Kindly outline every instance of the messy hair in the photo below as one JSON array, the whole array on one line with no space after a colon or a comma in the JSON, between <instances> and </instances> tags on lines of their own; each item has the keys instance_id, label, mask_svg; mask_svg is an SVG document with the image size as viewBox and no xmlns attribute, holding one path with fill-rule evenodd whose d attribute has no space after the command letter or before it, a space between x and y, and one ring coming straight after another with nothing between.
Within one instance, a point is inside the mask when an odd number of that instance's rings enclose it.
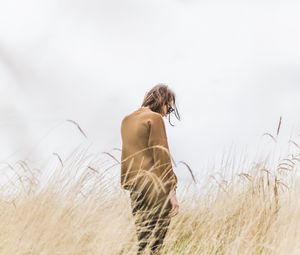
<instances>
[{"instance_id":1,"label":"messy hair","mask_svg":"<svg viewBox=\"0 0 300 255\"><path fill-rule=\"evenodd\" d=\"M151 89L151 90L146 93L143 102L141 106L147 107L148 106L153 111L161 114L163 110L163 105L170 106L173 101L173 106L175 117L179 120L180 120L180 116L176 105L176 95L166 84L160 83L156 85ZM170 121L170 113L167 113L168 118L170 125L174 126Z\"/></svg>"}]
</instances>

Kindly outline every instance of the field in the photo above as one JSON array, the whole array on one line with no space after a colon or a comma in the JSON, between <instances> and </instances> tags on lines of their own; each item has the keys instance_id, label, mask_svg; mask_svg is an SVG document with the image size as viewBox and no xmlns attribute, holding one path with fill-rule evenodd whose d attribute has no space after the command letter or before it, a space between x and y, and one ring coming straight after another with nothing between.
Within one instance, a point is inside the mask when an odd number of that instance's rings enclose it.
<instances>
[{"instance_id":1,"label":"field","mask_svg":"<svg viewBox=\"0 0 300 255\"><path fill-rule=\"evenodd\" d=\"M64 161L58 154L53 154L53 161L44 169L30 168L29 163L24 161L18 161L14 165L2 164L2 172L6 174L6 184L1 186L0 211L0 255L54 255L58 254L71 255L108 255L135 254L137 248L134 224L130 209L129 194L125 191L121 190L116 179L119 162L113 155L106 155L113 163L108 167L102 163L98 154L89 153L87 149L77 149ZM212 175L201 188L202 192L190 192L194 184L188 185L178 193L180 208L179 214L173 218L164 243L162 254L226 254L230 255L241 254L300 254L300 207L298 191L299 187L296 175L300 155L294 154L280 160L275 168L268 167L268 162L253 165L250 169L239 172L227 180ZM42 171L52 173L42 185L40 181ZM107 174L114 171L113 175Z\"/></svg>"}]
</instances>

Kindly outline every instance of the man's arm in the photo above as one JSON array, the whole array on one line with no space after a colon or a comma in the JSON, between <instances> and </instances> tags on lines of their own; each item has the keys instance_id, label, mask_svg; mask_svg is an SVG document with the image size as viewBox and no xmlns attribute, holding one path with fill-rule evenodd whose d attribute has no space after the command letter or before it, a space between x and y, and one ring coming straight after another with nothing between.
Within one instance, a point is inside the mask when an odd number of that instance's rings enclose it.
<instances>
[{"instance_id":1,"label":"man's arm","mask_svg":"<svg viewBox=\"0 0 300 255\"><path fill-rule=\"evenodd\" d=\"M148 145L149 147L156 146L151 149L153 153L154 164L160 169L158 171L160 175L166 189L168 195L172 190L175 192L177 188L177 177L174 172L172 166L171 157L168 144L165 126L162 116L157 114L151 119L149 136Z\"/></svg>"}]
</instances>

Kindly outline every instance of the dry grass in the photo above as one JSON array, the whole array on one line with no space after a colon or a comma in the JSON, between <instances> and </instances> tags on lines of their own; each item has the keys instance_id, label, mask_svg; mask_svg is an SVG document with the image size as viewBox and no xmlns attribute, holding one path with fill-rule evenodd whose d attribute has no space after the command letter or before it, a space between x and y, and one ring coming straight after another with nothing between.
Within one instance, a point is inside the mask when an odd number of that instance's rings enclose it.
<instances>
[{"instance_id":1,"label":"dry grass","mask_svg":"<svg viewBox=\"0 0 300 255\"><path fill-rule=\"evenodd\" d=\"M76 150L70 157L64 160L56 153L54 159L58 164L51 163L45 171L54 171L44 185L39 184L39 177L42 171L37 169L31 169L25 161L20 161L13 165L5 165L1 171L7 173L7 184L2 187L0 197L0 254L15 255L50 255L62 254L67 255L136 254L136 239L134 225L130 210L129 194L119 189L118 167L105 166L105 161L95 154L88 154L87 150ZM293 155L280 162L276 169L268 169L266 164L257 165L248 171L237 174L229 180L211 179L211 183L204 185L202 194L194 193L188 196L186 192L179 192L180 213L173 218L162 249L162 254L300 254L300 205L298 197L298 188L295 174L299 155ZM190 190L191 185L184 190Z\"/></svg>"}]
</instances>

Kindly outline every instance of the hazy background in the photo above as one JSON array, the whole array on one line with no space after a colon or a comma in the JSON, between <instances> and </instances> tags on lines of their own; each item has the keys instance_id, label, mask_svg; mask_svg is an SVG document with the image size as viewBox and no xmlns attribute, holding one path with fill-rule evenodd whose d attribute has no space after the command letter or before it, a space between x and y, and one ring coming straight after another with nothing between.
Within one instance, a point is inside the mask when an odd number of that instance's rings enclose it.
<instances>
[{"instance_id":1,"label":"hazy background","mask_svg":"<svg viewBox=\"0 0 300 255\"><path fill-rule=\"evenodd\" d=\"M9 0L0 2L0 161L12 163L20 159L25 159L32 163L44 162L56 151L64 159L73 148L86 140L73 124L64 120L71 119L77 122L87 135L88 141L97 152L108 151L120 158L120 152L111 148L121 148L120 126L123 116L138 108L147 90L159 82L167 83L176 92L181 121L171 118L177 127L166 125L171 153L177 161L182 160L188 163L197 174L218 170L216 166L222 155L245 155L250 158L268 154L275 144L269 136L262 136L265 131L275 136L279 119L282 115L282 125L278 141L280 154L299 149L288 141L300 142L300 124L299 120L300 100L300 50L299 17L300 5L290 1L170 1L111 0L107 1L34 0L22 1ZM188 178L183 167L175 169L181 180Z\"/></svg>"}]
</instances>

